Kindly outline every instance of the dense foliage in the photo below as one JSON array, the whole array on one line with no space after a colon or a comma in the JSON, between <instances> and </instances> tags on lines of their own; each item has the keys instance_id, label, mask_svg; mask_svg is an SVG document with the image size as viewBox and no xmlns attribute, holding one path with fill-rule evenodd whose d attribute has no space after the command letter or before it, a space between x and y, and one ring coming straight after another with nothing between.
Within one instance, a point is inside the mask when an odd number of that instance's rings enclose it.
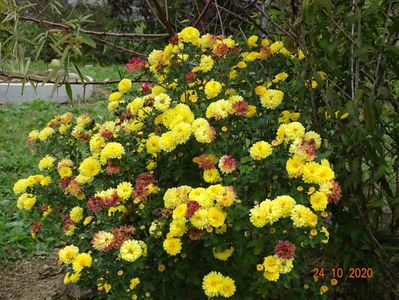
<instances>
[{"instance_id":1,"label":"dense foliage","mask_svg":"<svg viewBox=\"0 0 399 300\"><path fill-rule=\"evenodd\" d=\"M115 119L98 124L86 113L74 119L72 113L56 116L43 128L29 133L29 142L37 145L43 156L38 165L40 172L19 180L14 185L18 208L31 211L34 221L30 230L34 238L46 224L61 223L66 246L59 251L59 261L69 266L65 281L96 289L112 298L146 297L156 299L200 299L205 296L256 299L260 297L280 298L282 294L302 298L319 295L325 296L336 281L326 284L313 277L311 271L318 263L311 248L322 248L329 240L329 207L337 204L341 197L341 190L331 166L319 149L323 140L301 116L307 94L319 85L313 80L303 81L298 75L303 67L304 54L300 50L292 53L279 41L273 42L253 35L241 46L230 37L202 35L194 27L188 27L175 36L164 49L151 51L147 62L137 57L129 62L128 70L149 73L151 80L135 90L130 79L122 79L117 90L110 95L108 109L114 112ZM304 96L298 96L299 91L304 91Z\"/></svg>"}]
</instances>

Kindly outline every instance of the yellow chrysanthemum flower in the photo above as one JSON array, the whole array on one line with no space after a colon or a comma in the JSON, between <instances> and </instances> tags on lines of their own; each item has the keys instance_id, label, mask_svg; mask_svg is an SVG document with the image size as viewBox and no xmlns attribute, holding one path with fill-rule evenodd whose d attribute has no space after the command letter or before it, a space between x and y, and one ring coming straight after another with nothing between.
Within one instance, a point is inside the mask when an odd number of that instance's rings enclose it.
<instances>
[{"instance_id":1,"label":"yellow chrysanthemum flower","mask_svg":"<svg viewBox=\"0 0 399 300\"><path fill-rule=\"evenodd\" d=\"M288 78L289 75L285 72L280 72L282 73L278 73L277 76L276 74L273 80L272 81L273 83L277 83L281 81L283 81L287 78Z\"/></svg>"},{"instance_id":2,"label":"yellow chrysanthemum flower","mask_svg":"<svg viewBox=\"0 0 399 300\"><path fill-rule=\"evenodd\" d=\"M129 79L123 79L119 82L118 87L119 92L124 93L128 92L129 91L132 89L132 81Z\"/></svg>"},{"instance_id":3,"label":"yellow chrysanthemum flower","mask_svg":"<svg viewBox=\"0 0 399 300\"><path fill-rule=\"evenodd\" d=\"M278 53L284 46L284 43L281 41L278 41L274 42L274 43L270 45L270 49L272 54Z\"/></svg>"},{"instance_id":4,"label":"yellow chrysanthemum flower","mask_svg":"<svg viewBox=\"0 0 399 300\"><path fill-rule=\"evenodd\" d=\"M79 248L73 245L69 245L59 250L58 255L60 264L61 263L68 264L72 262L74 258L78 255L79 251Z\"/></svg>"},{"instance_id":5,"label":"yellow chrysanthemum flower","mask_svg":"<svg viewBox=\"0 0 399 300\"><path fill-rule=\"evenodd\" d=\"M134 277L136 278L131 279L129 287L132 291L139 283L140 285L140 281L138 277Z\"/></svg>"},{"instance_id":6,"label":"yellow chrysanthemum flower","mask_svg":"<svg viewBox=\"0 0 399 300\"><path fill-rule=\"evenodd\" d=\"M123 154L125 153L124 147L119 143L115 142L111 142L107 144L106 144L104 148L101 150L100 157L100 161L103 165L104 164L110 159L121 159Z\"/></svg>"},{"instance_id":7,"label":"yellow chrysanthemum flower","mask_svg":"<svg viewBox=\"0 0 399 300\"><path fill-rule=\"evenodd\" d=\"M260 99L262 106L268 109L274 109L280 105L283 99L284 95L283 91L272 89L267 89L265 92L260 95Z\"/></svg>"},{"instance_id":8,"label":"yellow chrysanthemum flower","mask_svg":"<svg viewBox=\"0 0 399 300\"><path fill-rule=\"evenodd\" d=\"M293 208L296 204L296 201L291 197L287 195L281 195L283 196L279 196L274 199L274 203L279 206L280 206L281 210L281 216L283 217L287 217L291 215L291 212Z\"/></svg>"},{"instance_id":9,"label":"yellow chrysanthemum flower","mask_svg":"<svg viewBox=\"0 0 399 300\"><path fill-rule=\"evenodd\" d=\"M310 201L312 208L316 211L324 211L326 208L328 203L328 199L326 194L322 192L319 191L314 193L310 196Z\"/></svg>"},{"instance_id":10,"label":"yellow chrysanthemum flower","mask_svg":"<svg viewBox=\"0 0 399 300\"><path fill-rule=\"evenodd\" d=\"M273 281L275 282L279 279L280 275L280 273L278 272L273 272L265 271L263 274L264 278L269 281Z\"/></svg>"},{"instance_id":11,"label":"yellow chrysanthemum flower","mask_svg":"<svg viewBox=\"0 0 399 300\"><path fill-rule=\"evenodd\" d=\"M216 207L211 207L208 211L208 216L207 216L209 224L214 227L217 228L223 225L226 217L226 213L222 210Z\"/></svg>"},{"instance_id":12,"label":"yellow chrysanthemum flower","mask_svg":"<svg viewBox=\"0 0 399 300\"><path fill-rule=\"evenodd\" d=\"M79 169L80 174L87 177L94 177L99 174L100 170L101 172L101 167L100 163L96 158L92 157L88 157L81 162Z\"/></svg>"},{"instance_id":13,"label":"yellow chrysanthemum flower","mask_svg":"<svg viewBox=\"0 0 399 300\"><path fill-rule=\"evenodd\" d=\"M191 135L192 131L190 123L182 122L173 127L173 128L171 131L172 134L175 142L178 144L182 144L186 143L189 139Z\"/></svg>"},{"instance_id":14,"label":"yellow chrysanthemum flower","mask_svg":"<svg viewBox=\"0 0 399 300\"><path fill-rule=\"evenodd\" d=\"M286 165L286 169L289 178L297 178L301 176L303 172L303 170L305 163L303 159L298 155L294 155L294 156L287 160Z\"/></svg>"},{"instance_id":15,"label":"yellow chrysanthemum flower","mask_svg":"<svg viewBox=\"0 0 399 300\"><path fill-rule=\"evenodd\" d=\"M216 97L221 92L222 88L222 84L217 81L213 80L206 82L206 84L204 90L208 100Z\"/></svg>"},{"instance_id":16,"label":"yellow chrysanthemum flower","mask_svg":"<svg viewBox=\"0 0 399 300\"><path fill-rule=\"evenodd\" d=\"M169 232L173 237L182 237L187 230L186 225L186 219L184 218L179 218L174 220L170 223Z\"/></svg>"},{"instance_id":17,"label":"yellow chrysanthemum flower","mask_svg":"<svg viewBox=\"0 0 399 300\"><path fill-rule=\"evenodd\" d=\"M96 233L93 238L92 241L93 248L97 250L102 251L106 250L112 243L114 239L114 235L112 233L104 231L100 231Z\"/></svg>"},{"instance_id":18,"label":"yellow chrysanthemum flower","mask_svg":"<svg viewBox=\"0 0 399 300\"><path fill-rule=\"evenodd\" d=\"M46 127L40 131L38 137L41 141L45 141L55 133L53 132L55 132L53 128L50 127Z\"/></svg>"},{"instance_id":19,"label":"yellow chrysanthemum flower","mask_svg":"<svg viewBox=\"0 0 399 300\"><path fill-rule=\"evenodd\" d=\"M211 56L206 55L202 55L201 58L199 66L198 66L201 71L205 73L211 71L214 64L214 62Z\"/></svg>"},{"instance_id":20,"label":"yellow chrysanthemum flower","mask_svg":"<svg viewBox=\"0 0 399 300\"><path fill-rule=\"evenodd\" d=\"M135 240L128 240L124 242L123 243L120 249L120 257L124 260L125 260L129 262L133 262L135 261L143 255L143 250L142 246L139 241Z\"/></svg>"},{"instance_id":21,"label":"yellow chrysanthemum flower","mask_svg":"<svg viewBox=\"0 0 399 300\"><path fill-rule=\"evenodd\" d=\"M233 279L229 277L225 276L222 280L220 290L220 295L223 297L228 298L234 295L235 291L236 291L236 287Z\"/></svg>"},{"instance_id":22,"label":"yellow chrysanthemum flower","mask_svg":"<svg viewBox=\"0 0 399 300\"><path fill-rule=\"evenodd\" d=\"M81 221L83 217L83 208L79 206L75 206L77 207L72 208L70 212L70 216L71 220L75 223L77 223Z\"/></svg>"},{"instance_id":23,"label":"yellow chrysanthemum flower","mask_svg":"<svg viewBox=\"0 0 399 300\"><path fill-rule=\"evenodd\" d=\"M200 34L199 30L193 27L190 26L185 28L180 32L178 34L179 42L180 40L184 42L193 44L194 45L198 45L200 42Z\"/></svg>"},{"instance_id":24,"label":"yellow chrysanthemum flower","mask_svg":"<svg viewBox=\"0 0 399 300\"><path fill-rule=\"evenodd\" d=\"M215 297L219 295L220 293L221 287L222 285L223 275L218 272L210 272L210 273L206 275L203 279L202 286L206 296L211 297Z\"/></svg>"},{"instance_id":25,"label":"yellow chrysanthemum flower","mask_svg":"<svg viewBox=\"0 0 399 300\"><path fill-rule=\"evenodd\" d=\"M122 93L120 92L114 92L110 94L108 98L109 102L118 102L122 97Z\"/></svg>"},{"instance_id":26,"label":"yellow chrysanthemum flower","mask_svg":"<svg viewBox=\"0 0 399 300\"><path fill-rule=\"evenodd\" d=\"M44 156L39 162L39 166L38 164L40 170L49 169L53 164L55 160L56 159L48 155Z\"/></svg>"},{"instance_id":27,"label":"yellow chrysanthemum flower","mask_svg":"<svg viewBox=\"0 0 399 300\"><path fill-rule=\"evenodd\" d=\"M190 219L192 225L197 228L200 229L205 229L208 225L208 210L203 208L199 208Z\"/></svg>"},{"instance_id":28,"label":"yellow chrysanthemum flower","mask_svg":"<svg viewBox=\"0 0 399 300\"><path fill-rule=\"evenodd\" d=\"M36 198L34 195L26 193L24 193L18 198L17 203L17 208L23 210L31 210L33 206L34 206L36 202Z\"/></svg>"},{"instance_id":29,"label":"yellow chrysanthemum flower","mask_svg":"<svg viewBox=\"0 0 399 300\"><path fill-rule=\"evenodd\" d=\"M216 252L218 251L213 250L213 254L216 259L223 261L227 261L228 258L232 255L234 251L234 247L230 247L222 251Z\"/></svg>"},{"instance_id":30,"label":"yellow chrysanthemum flower","mask_svg":"<svg viewBox=\"0 0 399 300\"><path fill-rule=\"evenodd\" d=\"M74 271L74 272L78 273L82 271L84 268L88 268L91 267L92 263L92 258L90 254L86 253L81 253L76 255L72 262L72 267Z\"/></svg>"},{"instance_id":31,"label":"yellow chrysanthemum flower","mask_svg":"<svg viewBox=\"0 0 399 300\"><path fill-rule=\"evenodd\" d=\"M171 99L168 95L164 93L160 93L159 95L155 96L154 101L154 107L158 110L162 112L168 109L171 103Z\"/></svg>"},{"instance_id":32,"label":"yellow chrysanthemum flower","mask_svg":"<svg viewBox=\"0 0 399 300\"><path fill-rule=\"evenodd\" d=\"M299 122L291 122L285 126L285 135L288 139L292 140L303 137L305 133L305 129L303 125Z\"/></svg>"},{"instance_id":33,"label":"yellow chrysanthemum flower","mask_svg":"<svg viewBox=\"0 0 399 300\"><path fill-rule=\"evenodd\" d=\"M123 182L119 184L118 183L117 190L117 195L123 200L127 200L131 195L133 191L132 184L128 182Z\"/></svg>"},{"instance_id":34,"label":"yellow chrysanthemum flower","mask_svg":"<svg viewBox=\"0 0 399 300\"><path fill-rule=\"evenodd\" d=\"M204 181L210 183L215 183L221 180L221 178L219 172L216 168L210 168L212 169L208 169L204 170L203 177Z\"/></svg>"},{"instance_id":35,"label":"yellow chrysanthemum flower","mask_svg":"<svg viewBox=\"0 0 399 300\"><path fill-rule=\"evenodd\" d=\"M270 256L265 257L263 262L264 270L268 272L279 272L280 266L280 260L277 258L279 257L268 255Z\"/></svg>"},{"instance_id":36,"label":"yellow chrysanthemum flower","mask_svg":"<svg viewBox=\"0 0 399 300\"><path fill-rule=\"evenodd\" d=\"M167 238L163 243L163 247L164 249L169 255L174 256L181 252L182 246L181 240L178 238Z\"/></svg>"},{"instance_id":37,"label":"yellow chrysanthemum flower","mask_svg":"<svg viewBox=\"0 0 399 300\"><path fill-rule=\"evenodd\" d=\"M77 283L79 280L81 275L78 271L77 273L73 273L67 272L63 280L64 284L66 285L70 283Z\"/></svg>"},{"instance_id":38,"label":"yellow chrysanthemum flower","mask_svg":"<svg viewBox=\"0 0 399 300\"><path fill-rule=\"evenodd\" d=\"M169 132L163 133L160 138L159 143L160 149L166 152L170 152L174 150L175 149L177 145L174 135L170 130Z\"/></svg>"},{"instance_id":39,"label":"yellow chrysanthemum flower","mask_svg":"<svg viewBox=\"0 0 399 300\"><path fill-rule=\"evenodd\" d=\"M13 189L14 194L18 195L19 194L24 193L28 187L28 184L27 179L20 179L14 184Z\"/></svg>"},{"instance_id":40,"label":"yellow chrysanthemum flower","mask_svg":"<svg viewBox=\"0 0 399 300\"><path fill-rule=\"evenodd\" d=\"M259 38L258 36L253 35L251 36L247 39L247 45L250 47L248 48L253 48L258 46L257 43L257 42Z\"/></svg>"},{"instance_id":41,"label":"yellow chrysanthemum flower","mask_svg":"<svg viewBox=\"0 0 399 300\"><path fill-rule=\"evenodd\" d=\"M252 158L256 160L260 160L265 158L271 155L273 150L271 145L268 143L264 141L260 141L255 143L251 146L251 147L249 151Z\"/></svg>"},{"instance_id":42,"label":"yellow chrysanthemum flower","mask_svg":"<svg viewBox=\"0 0 399 300\"><path fill-rule=\"evenodd\" d=\"M294 226L299 228L302 227L314 227L317 223L317 215L314 214L309 208L302 205L295 205L291 212L291 219L293 222Z\"/></svg>"}]
</instances>

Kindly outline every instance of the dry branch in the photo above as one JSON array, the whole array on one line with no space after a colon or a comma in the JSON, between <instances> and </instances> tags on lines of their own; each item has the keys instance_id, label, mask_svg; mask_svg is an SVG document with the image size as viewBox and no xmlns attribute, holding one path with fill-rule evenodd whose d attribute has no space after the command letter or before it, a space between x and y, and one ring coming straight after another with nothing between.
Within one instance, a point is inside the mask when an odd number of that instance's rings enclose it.
<instances>
[{"instance_id":1,"label":"dry branch","mask_svg":"<svg viewBox=\"0 0 399 300\"><path fill-rule=\"evenodd\" d=\"M241 16L219 4L217 5L220 10L224 11L229 14L238 19L242 21L252 25L254 26L262 32L262 33L267 34L263 28L253 20L250 18L245 18ZM216 4L211 1L215 6Z\"/></svg>"},{"instance_id":2,"label":"dry branch","mask_svg":"<svg viewBox=\"0 0 399 300\"><path fill-rule=\"evenodd\" d=\"M202 19L207 11L209 7L212 2L212 0L208 0L199 16L198 17L193 24L194 27L197 27L198 24ZM202 26L203 28L203 25Z\"/></svg>"},{"instance_id":3,"label":"dry branch","mask_svg":"<svg viewBox=\"0 0 399 300\"><path fill-rule=\"evenodd\" d=\"M38 76L31 76L33 75L27 76L11 74L10 74L3 71L0 71L0 75L1 77L5 77L6 79L0 81L1 83L8 82L9 82L13 79L18 79L23 80L26 82L44 83L49 83L62 85L66 83L73 85L77 84L90 85L105 85L110 84L119 83L120 80L116 80L94 81L86 81L82 82L78 79L58 81L56 80L45 80L45 78ZM138 78L134 78L133 77L132 82L148 82L150 81L144 79Z\"/></svg>"},{"instance_id":4,"label":"dry branch","mask_svg":"<svg viewBox=\"0 0 399 300\"><path fill-rule=\"evenodd\" d=\"M127 33L109 32L95 31L80 29L80 32L90 35L97 36L109 36L122 38L141 39L161 39L166 38L170 36L170 34L166 33L155 34L135 33ZM73 30L71 27L65 24L50 21L32 17L20 16L19 19L27 21L36 22L34 23L46 25L50 27L55 27L63 29L67 31ZM2 14L4 16L6 15Z\"/></svg>"},{"instance_id":5,"label":"dry branch","mask_svg":"<svg viewBox=\"0 0 399 300\"><path fill-rule=\"evenodd\" d=\"M138 52L134 50L129 49L115 44L111 42L105 40L97 37L94 37L95 40L102 44L107 45L115 49L117 49L126 52L142 57L146 57L146 54Z\"/></svg>"}]
</instances>

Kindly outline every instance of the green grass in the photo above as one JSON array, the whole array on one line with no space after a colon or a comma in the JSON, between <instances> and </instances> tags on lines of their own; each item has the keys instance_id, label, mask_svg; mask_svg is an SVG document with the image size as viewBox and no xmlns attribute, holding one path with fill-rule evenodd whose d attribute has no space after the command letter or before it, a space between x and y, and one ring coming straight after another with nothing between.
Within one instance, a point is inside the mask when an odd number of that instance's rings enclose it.
<instances>
[{"instance_id":1,"label":"green grass","mask_svg":"<svg viewBox=\"0 0 399 300\"><path fill-rule=\"evenodd\" d=\"M0 106L0 264L7 264L15 260L31 256L48 251L55 242L55 238L47 237L45 231L34 241L30 236L30 224L23 221L25 212L19 211L16 207L16 198L12 191L12 186L17 179L28 176L37 171L36 166L40 158L27 143L27 135L31 130L41 128L55 115L69 111L79 114L84 112L88 112L97 120L107 114L106 101L100 102L88 103L75 107L48 102L40 101L36 101L29 104L17 104Z\"/></svg>"}]
</instances>

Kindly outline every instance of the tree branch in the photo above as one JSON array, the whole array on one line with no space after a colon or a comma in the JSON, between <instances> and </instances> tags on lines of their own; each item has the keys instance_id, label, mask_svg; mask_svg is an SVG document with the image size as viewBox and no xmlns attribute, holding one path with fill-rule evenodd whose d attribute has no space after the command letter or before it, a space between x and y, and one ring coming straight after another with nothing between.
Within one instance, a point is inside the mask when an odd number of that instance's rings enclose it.
<instances>
[{"instance_id":1,"label":"tree branch","mask_svg":"<svg viewBox=\"0 0 399 300\"><path fill-rule=\"evenodd\" d=\"M138 56L145 57L146 57L146 54L135 51L121 46L117 45L113 43L97 37L92 37L99 42L99 43L104 44L116 49L126 52L131 53Z\"/></svg>"},{"instance_id":2,"label":"tree branch","mask_svg":"<svg viewBox=\"0 0 399 300\"><path fill-rule=\"evenodd\" d=\"M279 25L263 11L262 8L257 5L256 6L256 7L261 14L274 26L278 29L285 34L285 35L294 37L296 39L298 38L296 34L294 32L290 31L288 31L283 28ZM267 32L264 33L267 35ZM262 31L263 33L263 30Z\"/></svg>"},{"instance_id":3,"label":"tree branch","mask_svg":"<svg viewBox=\"0 0 399 300\"><path fill-rule=\"evenodd\" d=\"M208 0L199 16L198 17L193 24L194 27L197 27L198 23L200 22L207 11L209 7L212 2L212 0ZM203 23L202 26L203 28ZM204 31L204 28L203 29Z\"/></svg>"},{"instance_id":4,"label":"tree branch","mask_svg":"<svg viewBox=\"0 0 399 300\"><path fill-rule=\"evenodd\" d=\"M252 25L259 29L262 33L267 34L263 28L258 24L250 18L244 18L241 16L224 7L219 4L217 6L222 10L233 16L238 19L242 21ZM211 1L211 3L216 4Z\"/></svg>"},{"instance_id":5,"label":"tree branch","mask_svg":"<svg viewBox=\"0 0 399 300\"><path fill-rule=\"evenodd\" d=\"M161 39L169 37L168 33L153 34L137 33L127 33L107 32L95 31L80 29L80 32L90 35L99 36L110 36L122 38L143 39ZM66 24L54 22L41 19L32 17L20 16L19 19L22 20L34 22L38 24L42 24L51 27L55 27L63 29L67 31L74 30ZM3 12L1 15L6 16Z\"/></svg>"},{"instance_id":6,"label":"tree branch","mask_svg":"<svg viewBox=\"0 0 399 300\"><path fill-rule=\"evenodd\" d=\"M68 83L72 85L78 84L89 85L102 85L118 83L120 82L120 80L116 80L94 81L88 81L82 82L77 79L73 80L62 80L64 81L49 80L45 81L43 77L35 76L27 76L11 74L7 73L3 71L0 71L0 76L6 77L6 79L1 81L1 83L8 82L6 81L10 82L12 78L13 79L20 79L25 81L40 83L50 83L62 85L63 84ZM134 78L133 77L132 82L148 82L150 81L144 79L138 78Z\"/></svg>"},{"instance_id":7,"label":"tree branch","mask_svg":"<svg viewBox=\"0 0 399 300\"><path fill-rule=\"evenodd\" d=\"M149 0L153 5L155 8L156 13L160 20L163 24L170 35L176 34L175 33L170 23L165 15L162 10L157 0Z\"/></svg>"},{"instance_id":8,"label":"tree branch","mask_svg":"<svg viewBox=\"0 0 399 300\"><path fill-rule=\"evenodd\" d=\"M218 0L214 0L214 4L216 8L217 14L219 19L221 30L222 36L224 36L225 35L223 22L222 19L219 8L217 1Z\"/></svg>"}]
</instances>

